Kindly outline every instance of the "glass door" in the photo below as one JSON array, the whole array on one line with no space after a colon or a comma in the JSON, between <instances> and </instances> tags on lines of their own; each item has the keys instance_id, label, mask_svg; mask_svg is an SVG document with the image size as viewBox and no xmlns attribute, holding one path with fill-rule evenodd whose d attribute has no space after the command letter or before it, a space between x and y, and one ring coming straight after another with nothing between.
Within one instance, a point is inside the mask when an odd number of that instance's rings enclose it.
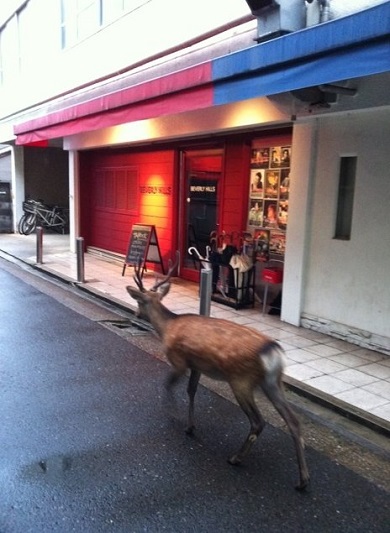
<instances>
[{"instance_id":1,"label":"glass door","mask_svg":"<svg viewBox=\"0 0 390 533\"><path fill-rule=\"evenodd\" d=\"M195 248L201 256L205 257L207 252L206 248L209 244L211 232L218 230L219 214L219 203L221 184L223 156L223 149L206 149L200 150L182 151L181 197L182 217L180 244L182 261L181 272L181 277L194 281L199 281L200 262L196 260L197 254L194 250L192 254L187 251L191 248Z\"/></svg>"}]
</instances>

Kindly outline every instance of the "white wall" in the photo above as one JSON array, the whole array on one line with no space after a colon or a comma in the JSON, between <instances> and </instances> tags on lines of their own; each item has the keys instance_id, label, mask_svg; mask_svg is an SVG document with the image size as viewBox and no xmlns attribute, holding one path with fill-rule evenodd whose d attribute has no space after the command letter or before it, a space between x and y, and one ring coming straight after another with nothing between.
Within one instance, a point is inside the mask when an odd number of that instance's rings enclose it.
<instances>
[{"instance_id":1,"label":"white wall","mask_svg":"<svg viewBox=\"0 0 390 533\"><path fill-rule=\"evenodd\" d=\"M311 231L311 200L315 158L317 146L317 120L306 123L295 124L293 129L291 170L290 174L289 213L286 240L286 247L283 284L281 320L299 326L301 322L302 304L304 293L306 270L306 264L308 252L308 242Z\"/></svg>"},{"instance_id":2,"label":"white wall","mask_svg":"<svg viewBox=\"0 0 390 533\"><path fill-rule=\"evenodd\" d=\"M379 111L319 119L318 148L312 204L311 230L309 243L306 285L303 303L303 313L312 320L322 319L325 325L328 321L347 326L342 333L355 335L354 328L361 330L360 336L382 336L390 340L389 322L390 310L390 286L389 279L390 257L390 218L389 213L390 197L389 154L390 126L390 109ZM351 240L347 241L334 239L339 167L339 157L353 155L358 157Z\"/></svg>"},{"instance_id":3,"label":"white wall","mask_svg":"<svg viewBox=\"0 0 390 533\"><path fill-rule=\"evenodd\" d=\"M337 18L372 7L378 4L383 3L388 0L330 0L330 18L332 19Z\"/></svg>"},{"instance_id":4,"label":"white wall","mask_svg":"<svg viewBox=\"0 0 390 533\"><path fill-rule=\"evenodd\" d=\"M23 147L15 146L12 150L12 159L11 163L12 167L12 189L13 197L12 195L13 209L14 231L17 232L17 225L23 213L22 203L25 199L24 163L24 151Z\"/></svg>"},{"instance_id":5,"label":"white wall","mask_svg":"<svg viewBox=\"0 0 390 533\"><path fill-rule=\"evenodd\" d=\"M0 86L0 117L6 115L107 75L111 75L140 61L199 36L231 21L251 14L245 0L212 0L198 0L191 4L178 0L151 0L119 19L105 26L89 37L63 50L61 48L60 15L60 2L52 0L30 0L23 11L18 25L14 16L4 29L7 40L15 44L8 47L6 59L14 62L14 67L6 70L14 75L12 80L6 79L4 86ZM22 56L19 69L18 40L20 43ZM248 39L248 46L256 44Z\"/></svg>"}]
</instances>

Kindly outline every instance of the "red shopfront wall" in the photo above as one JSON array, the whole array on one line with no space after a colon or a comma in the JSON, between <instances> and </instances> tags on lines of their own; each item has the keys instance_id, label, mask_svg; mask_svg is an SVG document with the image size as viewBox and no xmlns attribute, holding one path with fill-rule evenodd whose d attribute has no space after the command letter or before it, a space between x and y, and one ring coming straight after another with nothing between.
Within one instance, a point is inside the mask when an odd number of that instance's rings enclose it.
<instances>
[{"instance_id":1,"label":"red shopfront wall","mask_svg":"<svg viewBox=\"0 0 390 533\"><path fill-rule=\"evenodd\" d=\"M220 231L224 231L228 233L245 231L246 225L247 200L249 184L250 142L236 138L227 140L225 145L224 176L223 191L221 202Z\"/></svg>"},{"instance_id":2,"label":"red shopfront wall","mask_svg":"<svg viewBox=\"0 0 390 533\"><path fill-rule=\"evenodd\" d=\"M85 240L86 246L94 247L122 254L127 252L132 224L138 223L155 225L161 253L165 263L173 254L177 237L175 171L175 152L171 150L132 153L103 151L80 153L81 234Z\"/></svg>"}]
</instances>

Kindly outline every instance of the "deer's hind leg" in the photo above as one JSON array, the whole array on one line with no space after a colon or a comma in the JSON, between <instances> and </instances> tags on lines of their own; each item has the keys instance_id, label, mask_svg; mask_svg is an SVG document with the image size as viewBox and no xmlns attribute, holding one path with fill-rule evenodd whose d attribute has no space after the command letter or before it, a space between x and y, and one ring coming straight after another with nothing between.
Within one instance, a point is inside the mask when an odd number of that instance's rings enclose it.
<instances>
[{"instance_id":1,"label":"deer's hind leg","mask_svg":"<svg viewBox=\"0 0 390 533\"><path fill-rule=\"evenodd\" d=\"M250 431L245 441L239 450L228 459L228 462L233 465L240 464L248 454L265 425L265 421L258 409L255 402L253 392L253 387L250 383L231 382L230 385L238 403L248 418L250 423Z\"/></svg>"},{"instance_id":2,"label":"deer's hind leg","mask_svg":"<svg viewBox=\"0 0 390 533\"><path fill-rule=\"evenodd\" d=\"M297 490L301 490L305 489L309 482L309 473L305 458L304 447L304 442L301 433L299 420L291 408L284 394L282 386L281 377L271 376L273 377L267 376L261 385L264 392L286 423L292 436L295 445L299 471L300 481L296 488Z\"/></svg>"},{"instance_id":3,"label":"deer's hind leg","mask_svg":"<svg viewBox=\"0 0 390 533\"><path fill-rule=\"evenodd\" d=\"M187 391L189 398L188 424L186 430L186 434L192 434L195 427L194 418L194 400L201 373L195 370L191 370L188 384Z\"/></svg>"}]
</instances>

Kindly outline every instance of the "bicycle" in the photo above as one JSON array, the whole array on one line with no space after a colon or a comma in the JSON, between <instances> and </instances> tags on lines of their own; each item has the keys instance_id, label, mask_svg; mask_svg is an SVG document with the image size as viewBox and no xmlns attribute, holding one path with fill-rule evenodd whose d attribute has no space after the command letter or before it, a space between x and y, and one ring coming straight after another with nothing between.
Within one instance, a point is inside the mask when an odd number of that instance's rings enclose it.
<instances>
[{"instance_id":1,"label":"bicycle","mask_svg":"<svg viewBox=\"0 0 390 533\"><path fill-rule=\"evenodd\" d=\"M31 234L35 230L38 225L55 230L64 234L68 232L69 224L69 217L68 210L65 208L57 206L49 206L40 201L30 199L23 202L23 207L24 213L21 218L18 225L18 230L20 234L27 235Z\"/></svg>"}]
</instances>

